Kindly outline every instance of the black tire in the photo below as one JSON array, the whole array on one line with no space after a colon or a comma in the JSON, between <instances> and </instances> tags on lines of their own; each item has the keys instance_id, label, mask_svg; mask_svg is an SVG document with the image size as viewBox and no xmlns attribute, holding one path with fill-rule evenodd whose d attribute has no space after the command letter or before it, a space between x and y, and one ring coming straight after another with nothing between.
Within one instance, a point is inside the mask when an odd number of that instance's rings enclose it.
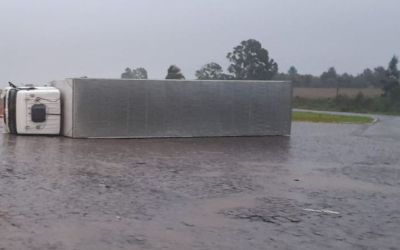
<instances>
[{"instance_id":1,"label":"black tire","mask_svg":"<svg viewBox=\"0 0 400 250\"><path fill-rule=\"evenodd\" d=\"M7 124L11 135L12 134L17 134L16 117L16 102L18 89L10 89L8 95L8 122Z\"/></svg>"}]
</instances>

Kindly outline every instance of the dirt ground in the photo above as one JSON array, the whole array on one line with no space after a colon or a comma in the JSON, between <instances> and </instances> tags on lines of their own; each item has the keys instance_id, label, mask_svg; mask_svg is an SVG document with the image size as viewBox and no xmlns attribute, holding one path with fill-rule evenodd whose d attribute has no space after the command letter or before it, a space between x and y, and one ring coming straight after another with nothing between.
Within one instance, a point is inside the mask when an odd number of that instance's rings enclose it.
<instances>
[{"instance_id":1,"label":"dirt ground","mask_svg":"<svg viewBox=\"0 0 400 250\"><path fill-rule=\"evenodd\" d=\"M0 135L0 250L36 249L40 250L165 249L382 249L399 249L400 243L400 118L382 116L375 125L349 125L294 123L292 137L176 139L130 140L81 140L58 137L44 137Z\"/></svg>"}]
</instances>

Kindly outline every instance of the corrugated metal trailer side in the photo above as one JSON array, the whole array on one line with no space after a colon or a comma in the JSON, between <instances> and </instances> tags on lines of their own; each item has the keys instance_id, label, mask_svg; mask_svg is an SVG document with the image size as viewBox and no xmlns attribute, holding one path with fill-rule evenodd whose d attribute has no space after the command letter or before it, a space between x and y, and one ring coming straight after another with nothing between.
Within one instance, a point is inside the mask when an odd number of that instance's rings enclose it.
<instances>
[{"instance_id":1,"label":"corrugated metal trailer side","mask_svg":"<svg viewBox=\"0 0 400 250\"><path fill-rule=\"evenodd\" d=\"M55 82L54 86L61 90L63 102L63 135L78 138L143 138L166 137L201 137L224 136L250 136L289 135L291 128L291 106L292 90L290 82L264 81L192 81L170 80L132 80L110 79L94 79L78 78Z\"/></svg>"}]
</instances>

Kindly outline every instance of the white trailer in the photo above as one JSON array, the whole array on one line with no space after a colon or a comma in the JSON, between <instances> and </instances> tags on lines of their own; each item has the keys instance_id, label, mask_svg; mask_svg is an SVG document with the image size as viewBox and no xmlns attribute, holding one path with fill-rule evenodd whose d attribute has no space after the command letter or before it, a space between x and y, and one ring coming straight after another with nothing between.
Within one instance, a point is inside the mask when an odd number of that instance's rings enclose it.
<instances>
[{"instance_id":1,"label":"white trailer","mask_svg":"<svg viewBox=\"0 0 400 250\"><path fill-rule=\"evenodd\" d=\"M6 126L9 132L17 134L58 134L75 138L131 138L188 137L243 136L290 135L291 125L291 107L292 91L291 84L287 82L269 81L192 81L170 80L137 80L76 78L53 82L52 87L23 89L6 88ZM56 123L62 125L57 128Z\"/></svg>"}]
</instances>

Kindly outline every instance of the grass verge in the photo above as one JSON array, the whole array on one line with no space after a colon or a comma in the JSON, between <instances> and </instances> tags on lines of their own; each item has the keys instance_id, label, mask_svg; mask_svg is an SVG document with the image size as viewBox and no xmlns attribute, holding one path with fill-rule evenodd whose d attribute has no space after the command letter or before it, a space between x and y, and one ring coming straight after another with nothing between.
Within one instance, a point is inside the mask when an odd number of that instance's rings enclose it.
<instances>
[{"instance_id":1,"label":"grass verge","mask_svg":"<svg viewBox=\"0 0 400 250\"><path fill-rule=\"evenodd\" d=\"M382 97L366 98L361 95L355 96L357 97L352 98L345 96L339 96L336 98L308 99L306 98L294 97L293 102L293 108L304 109L326 111L351 112L356 113L369 113L373 114L394 115L400 115L400 103L395 103L388 98Z\"/></svg>"},{"instance_id":2,"label":"grass verge","mask_svg":"<svg viewBox=\"0 0 400 250\"><path fill-rule=\"evenodd\" d=\"M340 115L329 114L310 112L294 111L293 114L293 121L313 122L320 123L343 123L364 124L371 123L375 120L371 117L365 116L342 115Z\"/></svg>"}]
</instances>

